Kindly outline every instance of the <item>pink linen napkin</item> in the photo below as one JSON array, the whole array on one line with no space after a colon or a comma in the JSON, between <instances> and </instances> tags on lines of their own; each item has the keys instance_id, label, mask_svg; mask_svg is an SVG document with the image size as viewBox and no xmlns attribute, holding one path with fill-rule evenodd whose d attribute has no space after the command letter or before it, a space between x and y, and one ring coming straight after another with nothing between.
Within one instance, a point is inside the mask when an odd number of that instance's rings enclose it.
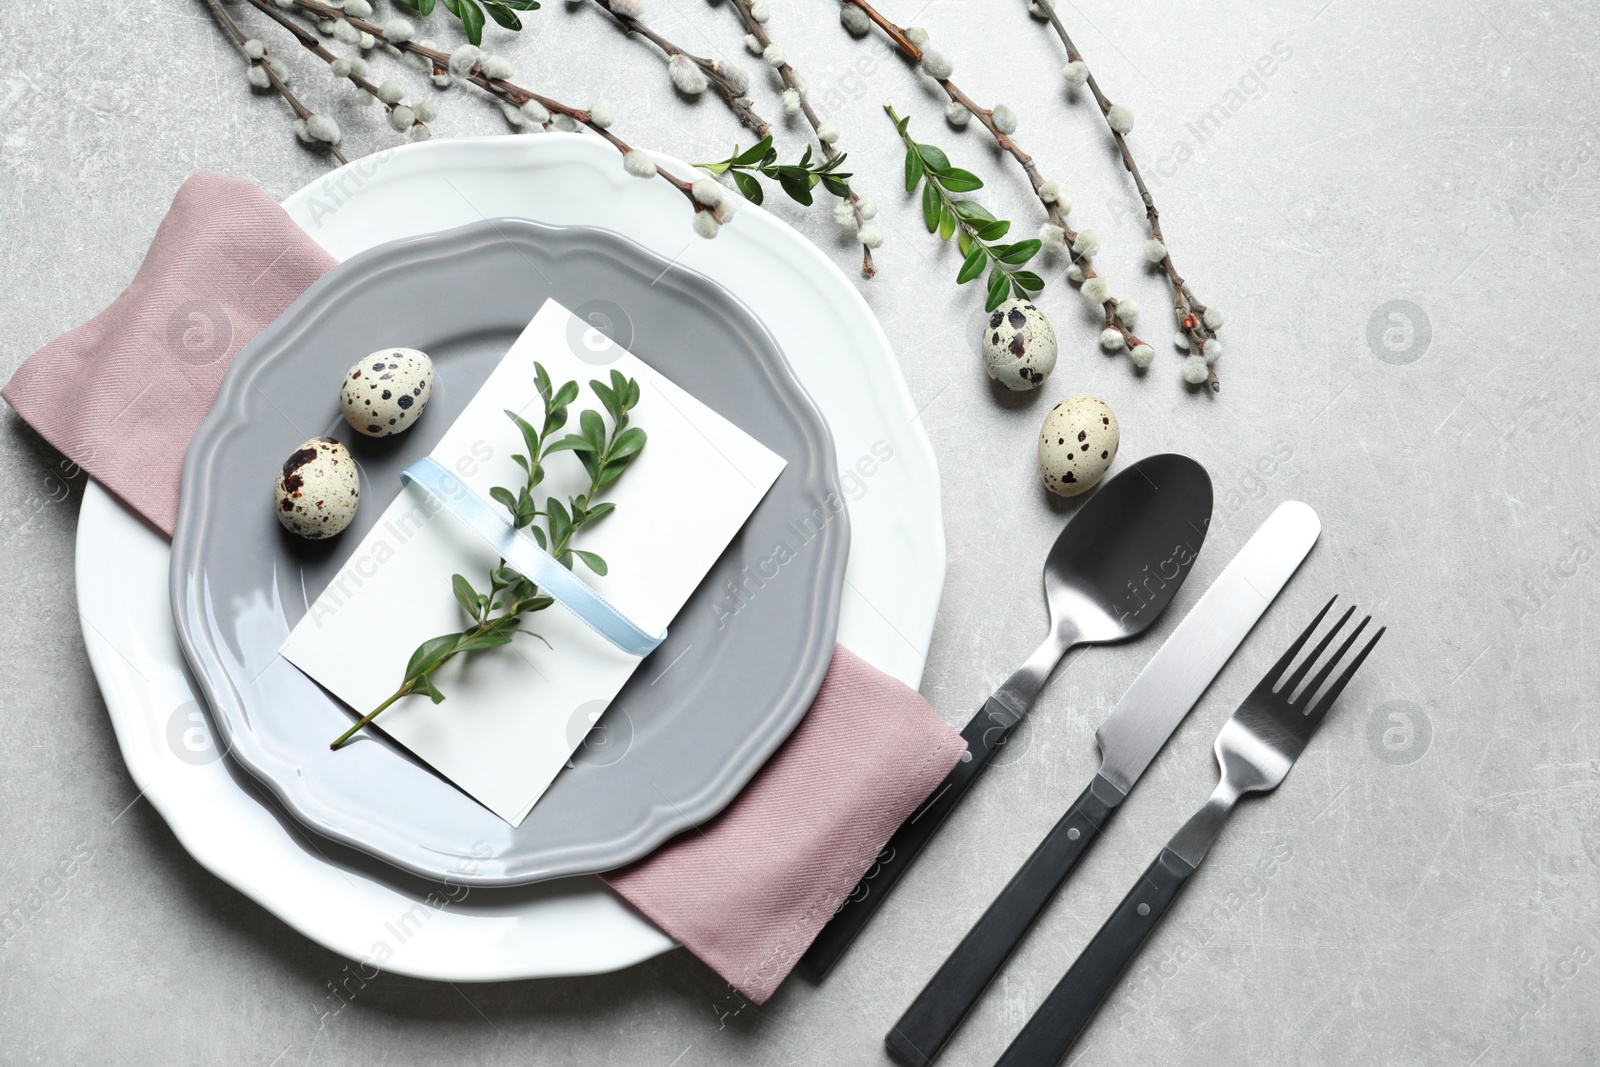
<instances>
[{"instance_id":1,"label":"pink linen napkin","mask_svg":"<svg viewBox=\"0 0 1600 1067\"><path fill-rule=\"evenodd\" d=\"M224 373L240 349L337 261L301 231L275 202L252 185L203 170L183 184L131 284L105 311L46 345L22 365L0 393L48 442L170 536L175 526L182 459L189 440L212 407Z\"/></svg>"},{"instance_id":2,"label":"pink linen napkin","mask_svg":"<svg viewBox=\"0 0 1600 1067\"><path fill-rule=\"evenodd\" d=\"M920 694L837 645L830 667L806 718L727 810L704 825L684 833L635 864L600 877L758 1005L765 1002L866 871L887 840L958 761L966 743L939 720Z\"/></svg>"},{"instance_id":3,"label":"pink linen napkin","mask_svg":"<svg viewBox=\"0 0 1600 1067\"><path fill-rule=\"evenodd\" d=\"M953 767L966 745L917 693L839 646L813 706L789 739L722 814L606 879L614 889L758 1004L768 998L901 823ZM131 285L103 313L45 346L22 365L0 393L43 437L170 536L175 524L182 459L194 432L211 408L225 370L241 348L336 262L269 198L249 184L203 171L182 185Z\"/></svg>"}]
</instances>

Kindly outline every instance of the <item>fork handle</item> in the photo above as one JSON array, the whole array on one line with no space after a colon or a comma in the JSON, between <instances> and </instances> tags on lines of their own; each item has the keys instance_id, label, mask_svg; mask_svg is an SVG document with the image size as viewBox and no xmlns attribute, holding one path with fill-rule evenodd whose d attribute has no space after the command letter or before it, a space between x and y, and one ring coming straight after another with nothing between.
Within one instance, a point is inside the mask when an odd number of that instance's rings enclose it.
<instances>
[{"instance_id":1,"label":"fork handle","mask_svg":"<svg viewBox=\"0 0 1600 1067\"><path fill-rule=\"evenodd\" d=\"M1065 881L1069 873L1094 841L1124 795L1098 774L979 919L884 1039L888 1048L911 1067L927 1067L934 1061Z\"/></svg>"},{"instance_id":2,"label":"fork handle","mask_svg":"<svg viewBox=\"0 0 1600 1067\"><path fill-rule=\"evenodd\" d=\"M1165 847L1073 964L997 1062L995 1067L1057 1067L1090 1021L1196 869Z\"/></svg>"}]
</instances>

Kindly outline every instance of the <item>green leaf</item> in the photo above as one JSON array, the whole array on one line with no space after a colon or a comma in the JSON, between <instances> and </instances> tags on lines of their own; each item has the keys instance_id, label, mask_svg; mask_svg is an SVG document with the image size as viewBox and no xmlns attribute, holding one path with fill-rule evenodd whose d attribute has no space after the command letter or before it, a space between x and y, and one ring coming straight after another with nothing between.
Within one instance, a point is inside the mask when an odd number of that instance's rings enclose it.
<instances>
[{"instance_id":1,"label":"green leaf","mask_svg":"<svg viewBox=\"0 0 1600 1067\"><path fill-rule=\"evenodd\" d=\"M947 203L942 206L940 225L940 236L942 240L948 240L956 231L958 227L958 218L952 208Z\"/></svg>"},{"instance_id":2,"label":"green leaf","mask_svg":"<svg viewBox=\"0 0 1600 1067\"><path fill-rule=\"evenodd\" d=\"M571 522L569 514L563 504L553 496L547 499L546 509L549 525L549 532L552 544L556 546L562 546L571 533Z\"/></svg>"},{"instance_id":3,"label":"green leaf","mask_svg":"<svg viewBox=\"0 0 1600 1067\"><path fill-rule=\"evenodd\" d=\"M575 451L589 453L597 451L592 442L581 436L574 434L569 434L547 447L546 456L563 451Z\"/></svg>"},{"instance_id":4,"label":"green leaf","mask_svg":"<svg viewBox=\"0 0 1600 1067\"><path fill-rule=\"evenodd\" d=\"M459 646L458 651L465 652L473 652L503 646L511 643L511 636L501 632L486 632L466 638Z\"/></svg>"},{"instance_id":5,"label":"green leaf","mask_svg":"<svg viewBox=\"0 0 1600 1067\"><path fill-rule=\"evenodd\" d=\"M615 504L611 502L603 502L586 511L585 525L591 524L601 518L615 510Z\"/></svg>"},{"instance_id":6,"label":"green leaf","mask_svg":"<svg viewBox=\"0 0 1600 1067\"><path fill-rule=\"evenodd\" d=\"M577 399L579 392L578 382L574 381L567 381L556 391L551 404L551 408L564 408Z\"/></svg>"},{"instance_id":7,"label":"green leaf","mask_svg":"<svg viewBox=\"0 0 1600 1067\"><path fill-rule=\"evenodd\" d=\"M1027 292L1036 292L1044 288L1044 281L1040 276L1030 271L1018 271L1013 273L1013 281Z\"/></svg>"},{"instance_id":8,"label":"green leaf","mask_svg":"<svg viewBox=\"0 0 1600 1067\"><path fill-rule=\"evenodd\" d=\"M476 46L482 44L482 35L485 22L484 12L476 0L454 0L457 8L456 12L462 23L465 34L469 42ZM448 6L453 0L444 0Z\"/></svg>"},{"instance_id":9,"label":"green leaf","mask_svg":"<svg viewBox=\"0 0 1600 1067\"><path fill-rule=\"evenodd\" d=\"M967 257L956 279L958 284L964 284L980 276L987 261L987 256L985 251L982 247L974 246Z\"/></svg>"},{"instance_id":10,"label":"green leaf","mask_svg":"<svg viewBox=\"0 0 1600 1067\"><path fill-rule=\"evenodd\" d=\"M937 231L942 217L942 202L934 185L930 182L924 185L923 200L922 205L924 221L928 232L933 233Z\"/></svg>"},{"instance_id":11,"label":"green leaf","mask_svg":"<svg viewBox=\"0 0 1600 1067\"><path fill-rule=\"evenodd\" d=\"M821 181L825 189L834 195L842 199L848 199L850 191L849 186L843 178L837 175L829 174L822 174Z\"/></svg>"},{"instance_id":12,"label":"green leaf","mask_svg":"<svg viewBox=\"0 0 1600 1067\"><path fill-rule=\"evenodd\" d=\"M975 222L994 222L994 216L978 202L971 200L956 200L955 205L956 212L963 218Z\"/></svg>"},{"instance_id":13,"label":"green leaf","mask_svg":"<svg viewBox=\"0 0 1600 1067\"><path fill-rule=\"evenodd\" d=\"M647 436L644 430L638 427L632 427L619 434L613 443L609 459L613 462L635 455L643 449L647 441Z\"/></svg>"},{"instance_id":14,"label":"green leaf","mask_svg":"<svg viewBox=\"0 0 1600 1067\"><path fill-rule=\"evenodd\" d=\"M810 177L798 177L792 174L780 172L778 176L779 184L790 198L806 206L811 206L813 202Z\"/></svg>"},{"instance_id":15,"label":"green leaf","mask_svg":"<svg viewBox=\"0 0 1600 1067\"><path fill-rule=\"evenodd\" d=\"M502 27L514 31L519 31L523 28L521 21L511 8L498 0L483 0L483 5L492 19Z\"/></svg>"},{"instance_id":16,"label":"green leaf","mask_svg":"<svg viewBox=\"0 0 1600 1067\"><path fill-rule=\"evenodd\" d=\"M606 410L612 417L614 421L620 419L621 413L617 397L612 388L596 380L590 380L589 385Z\"/></svg>"},{"instance_id":17,"label":"green leaf","mask_svg":"<svg viewBox=\"0 0 1600 1067\"><path fill-rule=\"evenodd\" d=\"M748 150L733 157L733 163L738 166L749 166L757 164L767 153L772 146L772 138L770 135L763 138Z\"/></svg>"},{"instance_id":18,"label":"green leaf","mask_svg":"<svg viewBox=\"0 0 1600 1067\"><path fill-rule=\"evenodd\" d=\"M585 563L587 567L597 575L604 577L607 573L607 566L604 559L594 553L582 550L574 549L573 554Z\"/></svg>"},{"instance_id":19,"label":"green leaf","mask_svg":"<svg viewBox=\"0 0 1600 1067\"><path fill-rule=\"evenodd\" d=\"M905 186L907 193L915 190L924 173L924 166L920 155L913 149L908 149L905 160Z\"/></svg>"},{"instance_id":20,"label":"green leaf","mask_svg":"<svg viewBox=\"0 0 1600 1067\"><path fill-rule=\"evenodd\" d=\"M992 272L989 279L985 311L992 311L1006 300L1010 286L1008 277L997 265Z\"/></svg>"},{"instance_id":21,"label":"green leaf","mask_svg":"<svg viewBox=\"0 0 1600 1067\"><path fill-rule=\"evenodd\" d=\"M479 617L484 601L476 591L469 581L461 574L453 574L452 579L452 585L455 596L465 613L471 618L475 619Z\"/></svg>"},{"instance_id":22,"label":"green leaf","mask_svg":"<svg viewBox=\"0 0 1600 1067\"><path fill-rule=\"evenodd\" d=\"M918 144L916 147L923 160L925 167L937 175L951 168L950 161L944 152L936 146L925 144Z\"/></svg>"},{"instance_id":23,"label":"green leaf","mask_svg":"<svg viewBox=\"0 0 1600 1067\"><path fill-rule=\"evenodd\" d=\"M963 169L951 167L940 172L939 177L940 183L950 192L970 192L983 188L983 182L975 175Z\"/></svg>"},{"instance_id":24,"label":"green leaf","mask_svg":"<svg viewBox=\"0 0 1600 1067\"><path fill-rule=\"evenodd\" d=\"M424 641L414 652L409 660L404 677L409 681L429 673L445 661L455 650L462 634L447 634Z\"/></svg>"},{"instance_id":25,"label":"green leaf","mask_svg":"<svg viewBox=\"0 0 1600 1067\"><path fill-rule=\"evenodd\" d=\"M541 5L537 0L499 0L499 3L507 7L522 11L539 10Z\"/></svg>"},{"instance_id":26,"label":"green leaf","mask_svg":"<svg viewBox=\"0 0 1600 1067\"><path fill-rule=\"evenodd\" d=\"M992 242L1007 234L1011 226L1009 221L1000 220L987 223L978 227L976 231L978 238L986 242Z\"/></svg>"},{"instance_id":27,"label":"green leaf","mask_svg":"<svg viewBox=\"0 0 1600 1067\"><path fill-rule=\"evenodd\" d=\"M541 549L548 549L548 544L545 533L543 529L535 525L528 528L534 539Z\"/></svg>"},{"instance_id":28,"label":"green leaf","mask_svg":"<svg viewBox=\"0 0 1600 1067\"><path fill-rule=\"evenodd\" d=\"M517 513L517 498L506 488L499 486L493 486L489 491L491 498L505 507L514 517ZM513 458L522 459L518 456Z\"/></svg>"},{"instance_id":29,"label":"green leaf","mask_svg":"<svg viewBox=\"0 0 1600 1067\"><path fill-rule=\"evenodd\" d=\"M735 185L739 192L750 202L756 204L762 204L764 197L764 192L759 182L750 174L737 170L733 175Z\"/></svg>"},{"instance_id":30,"label":"green leaf","mask_svg":"<svg viewBox=\"0 0 1600 1067\"><path fill-rule=\"evenodd\" d=\"M504 413L518 428L528 449L529 459L536 459L540 454L540 434L524 419L516 413L508 409L504 409Z\"/></svg>"},{"instance_id":31,"label":"green leaf","mask_svg":"<svg viewBox=\"0 0 1600 1067\"><path fill-rule=\"evenodd\" d=\"M1001 261L1012 265L1024 263L1033 257L1040 249L1042 243L1037 239L1030 239L999 247L996 252Z\"/></svg>"},{"instance_id":32,"label":"green leaf","mask_svg":"<svg viewBox=\"0 0 1600 1067\"><path fill-rule=\"evenodd\" d=\"M580 425L583 437L591 443L596 451L603 449L606 435L603 419L598 412L591 409L585 409L580 416Z\"/></svg>"},{"instance_id":33,"label":"green leaf","mask_svg":"<svg viewBox=\"0 0 1600 1067\"><path fill-rule=\"evenodd\" d=\"M965 228L958 233L958 247L963 257L969 256L977 244Z\"/></svg>"},{"instance_id":34,"label":"green leaf","mask_svg":"<svg viewBox=\"0 0 1600 1067\"><path fill-rule=\"evenodd\" d=\"M417 680L418 689L423 694L429 696L433 704L437 705L445 699L445 695L435 687L430 677L424 676Z\"/></svg>"}]
</instances>

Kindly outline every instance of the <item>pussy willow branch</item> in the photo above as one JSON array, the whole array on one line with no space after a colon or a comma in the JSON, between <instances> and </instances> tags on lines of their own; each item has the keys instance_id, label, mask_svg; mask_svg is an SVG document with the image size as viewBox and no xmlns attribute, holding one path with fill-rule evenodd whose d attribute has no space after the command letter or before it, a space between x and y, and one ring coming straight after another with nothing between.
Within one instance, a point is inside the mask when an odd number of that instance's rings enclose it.
<instances>
[{"instance_id":1,"label":"pussy willow branch","mask_svg":"<svg viewBox=\"0 0 1600 1067\"><path fill-rule=\"evenodd\" d=\"M291 20L274 6L263 0L248 0L251 5L267 15L294 36L300 44L330 66L338 57L323 45L316 35ZM378 95L378 87L363 76L353 71L345 77L358 89L368 92L376 99ZM388 112L392 112L397 105L380 101Z\"/></svg>"},{"instance_id":2,"label":"pussy willow branch","mask_svg":"<svg viewBox=\"0 0 1600 1067\"><path fill-rule=\"evenodd\" d=\"M1011 136L1001 131L994 122L992 109L981 107L949 78L935 79L950 100L965 106L990 134L1002 150L1011 155L1027 176L1037 196L1045 182L1033 158L1021 148ZM921 64L924 50L910 40L904 28L890 21L865 0L842 0L843 4L856 6L877 26L913 64ZM1104 302L1105 328L1117 330L1123 337L1126 347L1131 349L1146 342L1137 337L1117 313L1117 300L1109 296ZM1076 243L1078 235L1068 224L1057 204L1040 196L1039 200L1045 210L1050 222L1063 230L1068 248ZM1071 260L1082 270L1085 281L1097 275L1087 257L1071 250Z\"/></svg>"},{"instance_id":3,"label":"pussy willow branch","mask_svg":"<svg viewBox=\"0 0 1600 1067\"><path fill-rule=\"evenodd\" d=\"M531 100L537 101L550 112L564 114L593 131L624 155L634 150L629 144L603 126L595 124L588 110L573 107L503 79L489 77L483 74L480 62L474 66L467 79L496 98L517 107ZM293 6L318 18L345 19L357 29L369 33L379 41L399 51L412 53L428 60L435 72L448 70L450 58L448 54L412 41L398 42L388 40L381 26L350 15L320 0L293 0ZM710 210L694 199L689 182L658 167L657 176L679 190L697 211ZM254 4L264 0L250 0Z\"/></svg>"},{"instance_id":4,"label":"pussy willow branch","mask_svg":"<svg viewBox=\"0 0 1600 1067\"><path fill-rule=\"evenodd\" d=\"M690 53L671 42L637 18L617 11L610 0L595 0L596 4L605 10L612 20L628 33L640 36L651 42L670 60L680 54L695 64L717 88L739 121L753 132L758 140L770 134L770 124L755 111L752 101L745 95L748 87L736 83L728 77L722 64Z\"/></svg>"},{"instance_id":5,"label":"pussy willow branch","mask_svg":"<svg viewBox=\"0 0 1600 1067\"><path fill-rule=\"evenodd\" d=\"M271 85L290 105L298 120L305 121L313 114L298 98L265 60L250 60L252 65L261 65ZM241 48L250 39L241 29L222 5L220 0L203 0L215 18ZM337 146L329 144L329 151L342 164L349 162Z\"/></svg>"},{"instance_id":6,"label":"pussy willow branch","mask_svg":"<svg viewBox=\"0 0 1600 1067\"><path fill-rule=\"evenodd\" d=\"M1129 148L1125 135L1110 124L1109 114L1113 103L1104 93L1056 12L1053 0L1032 0L1045 14L1049 24L1063 44L1069 63L1082 61L1086 75L1086 85L1106 121L1125 168L1131 177L1144 205L1152 239L1166 246L1158 209ZM1206 306L1197 299L1185 280L1176 269L1169 251L1160 264L1172 291L1174 308L1180 329L1189 340L1191 352L1201 352L1204 342L1217 335L1203 323ZM1219 389L1219 384L1213 371L1209 383L1213 390Z\"/></svg>"},{"instance_id":7,"label":"pussy willow branch","mask_svg":"<svg viewBox=\"0 0 1600 1067\"><path fill-rule=\"evenodd\" d=\"M800 103L800 110L815 133L820 130L821 121L813 109L803 82L795 68L786 60L777 70L785 86L797 93ZM737 13L747 33L755 38L765 49L774 43L763 24L756 20L751 9L755 0L730 0L729 6ZM847 180L848 198L858 231L867 223L859 207L860 197ZM872 278L876 272L870 248L863 244L861 273L864 278ZM833 144L819 140L820 149L826 159L834 159L839 153Z\"/></svg>"}]
</instances>

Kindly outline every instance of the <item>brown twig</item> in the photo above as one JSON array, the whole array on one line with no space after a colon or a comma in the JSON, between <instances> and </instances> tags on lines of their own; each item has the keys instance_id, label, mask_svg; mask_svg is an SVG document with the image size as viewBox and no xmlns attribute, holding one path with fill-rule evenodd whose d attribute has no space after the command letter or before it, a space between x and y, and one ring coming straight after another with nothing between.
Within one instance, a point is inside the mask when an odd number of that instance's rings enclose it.
<instances>
[{"instance_id":1,"label":"brown twig","mask_svg":"<svg viewBox=\"0 0 1600 1067\"><path fill-rule=\"evenodd\" d=\"M811 104L801 78L795 68L787 60L776 68L786 88L795 92L799 98L800 110L815 133L819 133L822 125ZM738 15L745 30L765 49L774 43L763 24L755 18L752 9L754 0L730 0L730 6ZM860 206L860 198L847 180L848 199L858 232L864 227L868 220L863 216ZM861 273L864 278L874 278L876 271L870 247L863 243ZM825 158L831 160L841 153L830 143L821 141L819 136L818 143Z\"/></svg>"},{"instance_id":2,"label":"brown twig","mask_svg":"<svg viewBox=\"0 0 1600 1067\"><path fill-rule=\"evenodd\" d=\"M993 118L993 109L981 107L949 78L938 78L930 74L952 102L961 104L983 125L1001 149L1012 157L1025 173L1050 222L1062 229L1072 262L1082 271L1085 282L1097 276L1088 257L1072 249L1079 236L1068 224L1058 204L1040 194L1046 182L1032 157L1009 135L999 129ZM881 30L912 63L921 66L925 51L910 39L905 28L890 21L865 0L842 0L842 4L856 6ZM1118 331L1128 350L1147 343L1136 336L1117 311L1118 301L1108 295L1102 305L1105 317L1104 328Z\"/></svg>"},{"instance_id":3,"label":"brown twig","mask_svg":"<svg viewBox=\"0 0 1600 1067\"><path fill-rule=\"evenodd\" d=\"M250 63L263 69L271 85L290 105L299 121L304 122L314 114L298 98L272 68L271 63L264 59L260 60L251 59ZM242 48L249 39L218 0L204 0L214 17L232 36L236 45ZM349 161L336 145L328 144L329 151L343 165Z\"/></svg>"},{"instance_id":4,"label":"brown twig","mask_svg":"<svg viewBox=\"0 0 1600 1067\"><path fill-rule=\"evenodd\" d=\"M754 132L758 140L770 134L770 124L755 111L753 103L746 95L747 86L739 84L728 77L725 67L718 61L697 56L677 46L634 16L618 12L610 0L594 0L626 32L643 37L663 52L668 60L680 55L694 63L716 87L741 123Z\"/></svg>"},{"instance_id":5,"label":"brown twig","mask_svg":"<svg viewBox=\"0 0 1600 1067\"><path fill-rule=\"evenodd\" d=\"M1026 0L1043 10L1050 25L1063 44L1069 63L1084 63L1085 84L1099 108L1117 147L1123 164L1133 181L1145 208L1151 239L1167 247L1160 223L1160 214L1129 148L1125 134L1111 125L1110 114L1113 104L1100 88L1092 72L1056 12L1053 0ZM1207 308L1196 297L1185 280L1176 270L1169 250L1159 264L1169 282L1180 331L1188 338L1191 352L1203 354L1204 343L1216 337L1216 331L1205 325L1204 318ZM1221 389L1214 370L1208 380L1213 392Z\"/></svg>"},{"instance_id":6,"label":"brown twig","mask_svg":"<svg viewBox=\"0 0 1600 1067\"><path fill-rule=\"evenodd\" d=\"M291 20L267 0L247 0L251 5L271 18L294 36L302 46L331 66L339 57L324 46L316 35ZM358 89L369 93L382 104L391 114L397 105L382 101L378 96L378 86L353 71L344 77ZM419 122L412 125L423 125Z\"/></svg>"},{"instance_id":7,"label":"brown twig","mask_svg":"<svg viewBox=\"0 0 1600 1067\"><path fill-rule=\"evenodd\" d=\"M625 156L635 149L604 126L597 124L588 110L574 107L515 84L506 79L487 77L478 62L465 78L498 99L519 108L529 101L536 101L551 113L562 114L587 127ZM358 30L369 33L379 41L401 52L415 54L428 60L435 73L448 71L450 62L449 54L413 41L390 41L381 26L350 15L320 0L293 0L294 7L318 18L345 19ZM691 190L692 183L658 167L656 174L682 193L697 212L710 209L696 201Z\"/></svg>"}]
</instances>

